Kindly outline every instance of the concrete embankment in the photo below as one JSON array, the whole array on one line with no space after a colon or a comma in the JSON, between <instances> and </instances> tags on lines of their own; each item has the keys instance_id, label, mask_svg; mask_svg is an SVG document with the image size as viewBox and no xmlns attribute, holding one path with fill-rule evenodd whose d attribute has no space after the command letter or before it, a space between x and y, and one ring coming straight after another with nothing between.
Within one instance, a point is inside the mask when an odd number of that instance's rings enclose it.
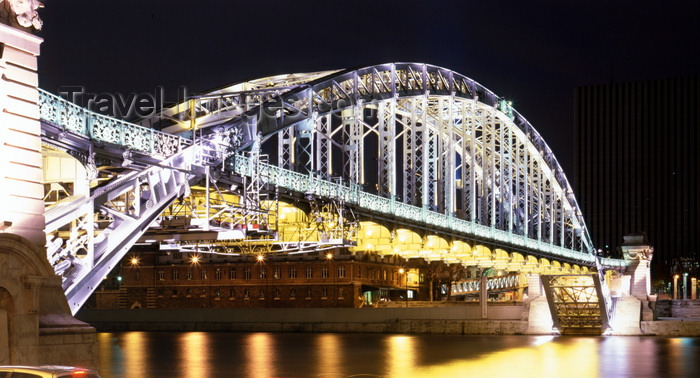
<instances>
[{"instance_id":1,"label":"concrete embankment","mask_svg":"<svg viewBox=\"0 0 700 378\"><path fill-rule=\"evenodd\" d=\"M280 332L336 332L359 333L453 334L498 334L502 335L525 334L527 330L527 321L522 319L523 306L489 306L489 319L481 319L480 307L474 306L422 308L302 308L280 309L144 309L82 310L76 317L94 326L99 331L229 331L250 332L257 331Z\"/></svg>"},{"instance_id":2,"label":"concrete embankment","mask_svg":"<svg viewBox=\"0 0 700 378\"><path fill-rule=\"evenodd\" d=\"M444 334L466 335L473 334L510 335L529 334L551 334L551 319L548 327L532 327L528 320L526 305L510 306L488 306L488 319L481 319L480 307L474 306L420 308L363 308L357 309L335 308L255 309L139 309L83 310L77 314L77 318L90 324L100 331L106 332L119 331L223 331L246 332L314 332L367 333ZM700 319L664 318L656 321L641 321L637 333L619 333L613 330L611 334L638 335L652 335L672 337L700 337Z\"/></svg>"}]
</instances>

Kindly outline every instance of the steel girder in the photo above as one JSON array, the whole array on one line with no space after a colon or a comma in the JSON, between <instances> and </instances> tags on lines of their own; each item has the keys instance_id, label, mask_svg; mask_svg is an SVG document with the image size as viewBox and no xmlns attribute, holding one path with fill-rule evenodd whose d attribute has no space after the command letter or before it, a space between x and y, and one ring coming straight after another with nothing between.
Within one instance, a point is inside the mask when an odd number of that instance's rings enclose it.
<instances>
[{"instance_id":1,"label":"steel girder","mask_svg":"<svg viewBox=\"0 0 700 378\"><path fill-rule=\"evenodd\" d=\"M335 73L300 84L241 115L242 119L254 120L264 139L277 134L279 166L305 173L311 172L341 176L350 183L359 185L366 191L443 214L456 216L517 235L525 235L535 240L578 251L592 252L592 244L570 186L552 152L533 127L506 102L473 80L447 69L424 64L394 63ZM227 124L236 124L231 118Z\"/></svg>"},{"instance_id":2,"label":"steel girder","mask_svg":"<svg viewBox=\"0 0 700 378\"><path fill-rule=\"evenodd\" d=\"M450 70L426 64L408 63L391 63L351 70L277 76L248 82L204 95L166 111L172 119L188 120L192 128L213 125L212 130L242 128L248 142L252 133L260 133L264 140L277 140L278 166L304 173L341 176L345 180L384 197L475 222L543 242L579 251L592 252L592 243L570 186L551 150L532 126L505 101L475 81Z\"/></svg>"}]
</instances>

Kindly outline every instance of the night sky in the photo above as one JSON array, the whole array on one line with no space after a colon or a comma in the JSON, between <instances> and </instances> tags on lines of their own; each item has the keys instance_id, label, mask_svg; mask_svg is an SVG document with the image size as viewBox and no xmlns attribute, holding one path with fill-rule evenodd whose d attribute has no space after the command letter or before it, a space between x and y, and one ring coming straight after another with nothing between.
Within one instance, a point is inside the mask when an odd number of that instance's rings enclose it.
<instances>
[{"instance_id":1,"label":"night sky","mask_svg":"<svg viewBox=\"0 0 700 378\"><path fill-rule=\"evenodd\" d=\"M164 86L167 100L174 101L177 88L184 85L192 93L270 75L364 66L380 63L406 61L430 63L460 72L513 102L515 108L530 121L550 145L573 182L573 141L574 89L579 86L697 74L700 69L700 1L643 1L438 1L334 1L263 1L44 0L45 8L39 11L45 25L39 35L45 38L39 60L40 87L55 93L60 85L79 85L94 93L151 93L156 86Z\"/></svg>"}]
</instances>

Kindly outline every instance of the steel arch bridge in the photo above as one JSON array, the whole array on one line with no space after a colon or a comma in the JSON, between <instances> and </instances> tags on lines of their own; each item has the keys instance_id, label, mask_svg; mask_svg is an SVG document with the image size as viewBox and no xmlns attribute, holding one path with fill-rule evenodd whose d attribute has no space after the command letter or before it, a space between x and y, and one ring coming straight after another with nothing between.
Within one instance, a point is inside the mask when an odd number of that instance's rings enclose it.
<instances>
[{"instance_id":1,"label":"steel arch bridge","mask_svg":"<svg viewBox=\"0 0 700 378\"><path fill-rule=\"evenodd\" d=\"M237 84L191 98L135 125L98 115L41 91L42 135L47 146L74 155L94 178L98 176L96 159L120 163L131 171L112 178L108 183L47 209L47 234L73 222L70 234L53 240L48 258L64 278L64 288L75 313L101 280L163 211L190 193L190 187L203 180L206 187L205 232L211 229L210 215L229 211L240 215L246 225L270 222L263 210L265 189L286 190L308 198L332 199L336 205L390 217L398 224L416 224L452 237L455 241L469 240L589 267L624 268L624 260L597 259L574 193L551 150L530 123L506 101L472 79L445 68L419 63L393 63L348 70L274 76ZM225 209L211 205L212 184L223 203L222 183L233 188L243 186L238 203ZM232 231L237 223L230 219L226 226Z\"/></svg>"}]
</instances>

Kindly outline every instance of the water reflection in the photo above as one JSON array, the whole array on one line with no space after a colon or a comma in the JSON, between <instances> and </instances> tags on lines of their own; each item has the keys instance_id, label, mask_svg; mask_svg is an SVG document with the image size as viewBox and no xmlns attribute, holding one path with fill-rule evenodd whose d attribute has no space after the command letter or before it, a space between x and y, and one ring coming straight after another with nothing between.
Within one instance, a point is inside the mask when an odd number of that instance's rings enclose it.
<instances>
[{"instance_id":1,"label":"water reflection","mask_svg":"<svg viewBox=\"0 0 700 378\"><path fill-rule=\"evenodd\" d=\"M243 341L243 347L246 362L245 367L246 376L259 378L276 376L275 369L276 360L275 349L273 346L274 340L270 333L253 333L246 336Z\"/></svg>"},{"instance_id":2,"label":"water reflection","mask_svg":"<svg viewBox=\"0 0 700 378\"><path fill-rule=\"evenodd\" d=\"M341 377L345 375L342 369L343 363L342 359L344 353L339 334L320 334L316 339L316 359L318 362L316 376L325 377Z\"/></svg>"},{"instance_id":3,"label":"water reflection","mask_svg":"<svg viewBox=\"0 0 700 378\"><path fill-rule=\"evenodd\" d=\"M123 341L125 345L128 345L128 348L124 348L124 356L125 366L129 366L130 377L140 378L149 376L146 373L148 350L148 344L149 340L143 332L128 332L125 336Z\"/></svg>"},{"instance_id":4,"label":"water reflection","mask_svg":"<svg viewBox=\"0 0 700 378\"><path fill-rule=\"evenodd\" d=\"M517 377L678 376L700 376L700 338L620 337L484 336L396 335L372 334L236 333L214 333L198 332L186 333L124 332L126 333L99 333L100 371L103 377L274 377L278 376L319 377L379 376L386 377L463 377L468 376Z\"/></svg>"},{"instance_id":5,"label":"water reflection","mask_svg":"<svg viewBox=\"0 0 700 378\"><path fill-rule=\"evenodd\" d=\"M179 346L178 353L178 376L191 378L195 378L199 377L203 378L213 376L210 371L215 368L209 359L210 355L210 334L202 332L192 332L181 334L177 341Z\"/></svg>"},{"instance_id":6,"label":"water reflection","mask_svg":"<svg viewBox=\"0 0 700 378\"><path fill-rule=\"evenodd\" d=\"M392 335L386 338L386 354L384 358L388 367L388 372L393 376L398 376L407 377L413 375L417 362L417 354L415 348L416 336L408 335Z\"/></svg>"}]
</instances>

